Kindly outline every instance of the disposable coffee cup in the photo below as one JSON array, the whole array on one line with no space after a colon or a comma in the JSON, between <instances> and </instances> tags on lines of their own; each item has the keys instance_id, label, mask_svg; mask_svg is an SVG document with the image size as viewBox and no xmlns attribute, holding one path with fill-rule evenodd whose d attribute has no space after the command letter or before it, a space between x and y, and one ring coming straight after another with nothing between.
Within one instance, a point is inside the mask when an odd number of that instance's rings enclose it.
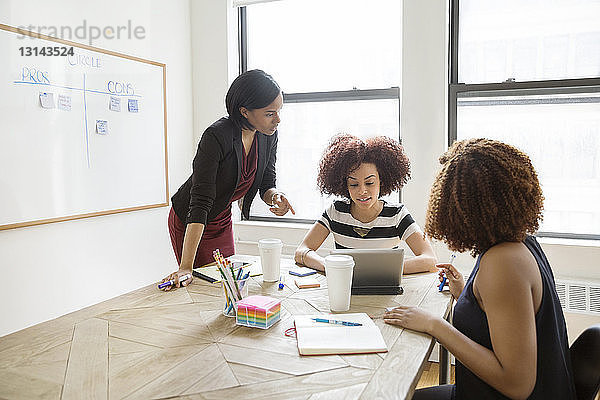
<instances>
[{"instance_id":1,"label":"disposable coffee cup","mask_svg":"<svg viewBox=\"0 0 600 400\"><path fill-rule=\"evenodd\" d=\"M259 240L258 245L261 261L263 276L263 281L270 282L275 282L279 280L280 276L280 262L282 247L283 245L281 239L269 238Z\"/></svg>"},{"instance_id":2,"label":"disposable coffee cup","mask_svg":"<svg viewBox=\"0 0 600 400\"><path fill-rule=\"evenodd\" d=\"M346 255L330 255L325 258L325 267L328 289L329 302L331 311L348 311L350 307L351 286L352 282L353 269L355 264L352 256Z\"/></svg>"}]
</instances>

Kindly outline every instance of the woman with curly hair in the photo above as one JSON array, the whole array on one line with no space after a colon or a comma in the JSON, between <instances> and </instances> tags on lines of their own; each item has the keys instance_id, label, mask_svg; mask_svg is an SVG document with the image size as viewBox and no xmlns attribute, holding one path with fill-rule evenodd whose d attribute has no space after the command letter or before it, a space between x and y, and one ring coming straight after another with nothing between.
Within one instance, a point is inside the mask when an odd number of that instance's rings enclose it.
<instances>
[{"instance_id":1,"label":"woman with curly hair","mask_svg":"<svg viewBox=\"0 0 600 400\"><path fill-rule=\"evenodd\" d=\"M373 137L364 141L352 135L343 134L333 137L325 151L320 162L317 182L321 193L339 196L345 199L336 201L326 210L306 235L295 253L295 261L299 264L324 272L324 259L315 252L332 232L337 248L371 248L390 249L398 246L403 239L416 256L404 262L404 273L412 273L435 270L435 256L431 245L424 239L424 235L404 205L388 203L380 198L402 187L410 177L410 163L401 146L397 141L383 136Z\"/></svg>"},{"instance_id":2,"label":"woman with curly hair","mask_svg":"<svg viewBox=\"0 0 600 400\"><path fill-rule=\"evenodd\" d=\"M542 215L543 197L536 173L528 156L510 145L488 139L471 139L455 143L440 159L442 167L431 190L425 230L430 237L443 240L452 251L469 251L478 258L466 285L461 274L450 264L439 265L448 277L450 292L457 300L454 310L453 325L416 307L398 307L384 314L385 322L432 335L456 357L456 384L416 390L413 399L575 399L575 395L566 328L551 268L539 244L531 234L537 231Z\"/></svg>"}]
</instances>

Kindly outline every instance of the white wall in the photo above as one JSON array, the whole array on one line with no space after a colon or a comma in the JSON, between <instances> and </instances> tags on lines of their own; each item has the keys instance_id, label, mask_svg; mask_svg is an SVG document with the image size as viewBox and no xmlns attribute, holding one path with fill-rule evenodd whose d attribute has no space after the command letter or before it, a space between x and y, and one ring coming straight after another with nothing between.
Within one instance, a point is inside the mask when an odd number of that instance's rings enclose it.
<instances>
[{"instance_id":1,"label":"white wall","mask_svg":"<svg viewBox=\"0 0 600 400\"><path fill-rule=\"evenodd\" d=\"M196 145L205 129L218 119L226 114L225 97L229 84L238 73L237 54L237 14L231 4L231 0L191 0L191 22L192 59L193 65L192 73L194 106L194 144Z\"/></svg>"},{"instance_id":2,"label":"white wall","mask_svg":"<svg viewBox=\"0 0 600 400\"><path fill-rule=\"evenodd\" d=\"M167 207L112 215L9 230L0 232L0 273L3 283L0 293L0 336L130 291L156 281L175 268L167 227ZM40 0L3 0L0 4L0 23L15 26L79 26L85 18L87 25L107 26L126 25L128 21L145 28L145 39L99 39L93 42L94 46L133 55L167 64L167 111L170 193L177 189L189 173L195 145L192 130L192 111L190 5L188 0L165 1L151 0L84 2L73 0L56 0L51 2Z\"/></svg>"}]
</instances>

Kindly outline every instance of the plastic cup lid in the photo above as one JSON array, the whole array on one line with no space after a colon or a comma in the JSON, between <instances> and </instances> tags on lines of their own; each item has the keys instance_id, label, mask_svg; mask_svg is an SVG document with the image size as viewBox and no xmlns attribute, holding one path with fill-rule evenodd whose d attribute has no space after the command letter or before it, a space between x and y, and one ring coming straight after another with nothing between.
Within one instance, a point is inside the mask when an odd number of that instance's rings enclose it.
<instances>
[{"instance_id":1,"label":"plastic cup lid","mask_svg":"<svg viewBox=\"0 0 600 400\"><path fill-rule=\"evenodd\" d=\"M329 255L325 257L325 263L326 267L333 268L342 268L353 267L355 263L353 257L348 255Z\"/></svg>"},{"instance_id":2,"label":"plastic cup lid","mask_svg":"<svg viewBox=\"0 0 600 400\"><path fill-rule=\"evenodd\" d=\"M264 248L274 248L282 246L282 242L280 239L274 238L267 238L263 239L258 240L258 246Z\"/></svg>"}]
</instances>

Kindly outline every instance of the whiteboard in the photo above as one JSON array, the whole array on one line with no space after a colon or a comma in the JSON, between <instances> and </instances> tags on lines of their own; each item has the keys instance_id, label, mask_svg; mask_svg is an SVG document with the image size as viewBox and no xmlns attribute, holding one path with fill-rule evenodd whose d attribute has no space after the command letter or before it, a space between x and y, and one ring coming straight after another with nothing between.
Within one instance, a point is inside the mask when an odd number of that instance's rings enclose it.
<instances>
[{"instance_id":1,"label":"whiteboard","mask_svg":"<svg viewBox=\"0 0 600 400\"><path fill-rule=\"evenodd\" d=\"M169 204L168 184L165 85L166 66L163 64L29 32L0 24L0 127L0 230L79 218L164 206ZM69 55L55 55L67 51L72 48ZM40 55L42 47L46 49L46 55Z\"/></svg>"}]
</instances>

